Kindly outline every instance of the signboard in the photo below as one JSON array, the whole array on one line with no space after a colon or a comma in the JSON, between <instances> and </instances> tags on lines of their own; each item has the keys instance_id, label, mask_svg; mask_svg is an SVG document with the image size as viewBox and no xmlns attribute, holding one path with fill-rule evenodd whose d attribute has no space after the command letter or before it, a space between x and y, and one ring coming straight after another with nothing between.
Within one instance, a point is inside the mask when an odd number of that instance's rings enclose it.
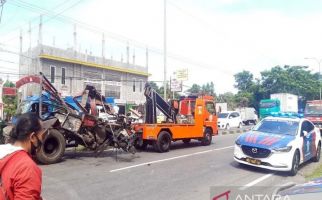
<instances>
[{"instance_id":1,"label":"signboard","mask_svg":"<svg viewBox=\"0 0 322 200\"><path fill-rule=\"evenodd\" d=\"M16 82L16 88L20 88L21 86L26 84L29 83L38 83L39 85L40 81L40 77L38 76L30 75L32 76L27 76L22 78Z\"/></svg>"},{"instance_id":2,"label":"signboard","mask_svg":"<svg viewBox=\"0 0 322 200\"><path fill-rule=\"evenodd\" d=\"M171 79L170 84L170 88L171 92L181 92L182 90L182 81L180 81L176 79Z\"/></svg>"},{"instance_id":3,"label":"signboard","mask_svg":"<svg viewBox=\"0 0 322 200\"><path fill-rule=\"evenodd\" d=\"M187 81L188 79L188 69L182 69L180 70L176 70L178 71L174 72L176 79L180 81Z\"/></svg>"},{"instance_id":4,"label":"signboard","mask_svg":"<svg viewBox=\"0 0 322 200\"><path fill-rule=\"evenodd\" d=\"M16 88L12 87L3 87L3 95L6 96L16 96Z\"/></svg>"}]
</instances>

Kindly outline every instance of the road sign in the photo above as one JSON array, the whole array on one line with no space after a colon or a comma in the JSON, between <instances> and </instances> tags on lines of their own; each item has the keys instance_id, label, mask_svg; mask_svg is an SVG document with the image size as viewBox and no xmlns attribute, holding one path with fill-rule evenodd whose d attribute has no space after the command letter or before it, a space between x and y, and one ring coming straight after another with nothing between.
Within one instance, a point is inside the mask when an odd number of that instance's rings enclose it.
<instances>
[{"instance_id":1,"label":"road sign","mask_svg":"<svg viewBox=\"0 0 322 200\"><path fill-rule=\"evenodd\" d=\"M180 81L176 79L171 79L171 82L170 87L172 92L181 92L182 90L182 81Z\"/></svg>"},{"instance_id":2,"label":"road sign","mask_svg":"<svg viewBox=\"0 0 322 200\"><path fill-rule=\"evenodd\" d=\"M182 81L187 81L188 79L188 69L180 69L182 70L177 70L175 73L176 79Z\"/></svg>"}]
</instances>

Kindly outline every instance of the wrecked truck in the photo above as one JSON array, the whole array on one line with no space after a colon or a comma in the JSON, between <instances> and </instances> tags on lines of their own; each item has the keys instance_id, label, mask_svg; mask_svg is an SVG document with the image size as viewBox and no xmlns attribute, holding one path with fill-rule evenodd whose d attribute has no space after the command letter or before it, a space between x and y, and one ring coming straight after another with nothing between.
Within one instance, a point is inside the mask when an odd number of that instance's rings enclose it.
<instances>
[{"instance_id":1,"label":"wrecked truck","mask_svg":"<svg viewBox=\"0 0 322 200\"><path fill-rule=\"evenodd\" d=\"M90 150L94 151L97 155L109 147L120 149L131 153L135 153L134 143L136 139L136 135L134 130L132 130L131 121L126 116L114 114L111 110L108 105L104 103L104 98L93 86L87 85L84 90L80 95L74 97L72 104L69 98L69 103L65 102L56 89L41 72L40 75L23 77L16 84L17 89L29 83L35 83L40 85L40 93L27 98L20 103L17 115L27 112L36 112L39 116L41 120L52 120L52 127L48 130L49 132L46 136L39 152L37 153L36 158L40 163L49 164L59 162L63 157L66 147L75 147L81 145ZM102 106L105 112L109 112L110 115L115 115L117 120L112 122L102 120L97 116L96 107L98 105ZM81 101L77 100L81 97ZM15 120L14 117L13 124Z\"/></svg>"}]
</instances>

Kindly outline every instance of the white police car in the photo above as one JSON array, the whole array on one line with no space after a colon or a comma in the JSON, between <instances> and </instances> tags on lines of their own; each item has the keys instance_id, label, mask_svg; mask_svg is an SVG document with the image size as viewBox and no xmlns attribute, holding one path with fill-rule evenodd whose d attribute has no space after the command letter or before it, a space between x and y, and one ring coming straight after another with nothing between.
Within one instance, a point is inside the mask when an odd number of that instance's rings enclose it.
<instances>
[{"instance_id":1,"label":"white police car","mask_svg":"<svg viewBox=\"0 0 322 200\"><path fill-rule=\"evenodd\" d=\"M321 140L320 130L313 125L309 120L303 118L279 116L277 117L266 117L249 132L240 135L235 142L234 158L237 162L248 165L279 171L288 171L291 175L295 175L297 172L300 164L311 159L316 162L320 160Z\"/></svg>"}]
</instances>

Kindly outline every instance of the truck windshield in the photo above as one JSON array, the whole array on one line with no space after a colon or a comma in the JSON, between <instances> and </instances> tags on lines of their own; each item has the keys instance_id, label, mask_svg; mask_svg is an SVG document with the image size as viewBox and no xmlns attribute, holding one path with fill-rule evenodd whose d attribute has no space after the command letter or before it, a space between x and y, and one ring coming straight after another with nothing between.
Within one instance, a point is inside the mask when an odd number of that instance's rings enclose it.
<instances>
[{"instance_id":1,"label":"truck windshield","mask_svg":"<svg viewBox=\"0 0 322 200\"><path fill-rule=\"evenodd\" d=\"M322 115L322 104L307 104L305 108L305 115L312 115L310 116L318 115Z\"/></svg>"},{"instance_id":2,"label":"truck windshield","mask_svg":"<svg viewBox=\"0 0 322 200\"><path fill-rule=\"evenodd\" d=\"M253 131L258 131L262 132L269 133L284 135L296 135L299 124L300 123L296 121L284 120L267 119L265 120L264 120L253 129Z\"/></svg>"},{"instance_id":3,"label":"truck windshield","mask_svg":"<svg viewBox=\"0 0 322 200\"><path fill-rule=\"evenodd\" d=\"M27 113L29 110L30 106L32 102L28 101L22 101L18 107L16 111L17 116L18 115L20 114Z\"/></svg>"},{"instance_id":4,"label":"truck windshield","mask_svg":"<svg viewBox=\"0 0 322 200\"><path fill-rule=\"evenodd\" d=\"M277 104L274 100L273 102L261 102L260 104L260 108L271 108L277 106Z\"/></svg>"},{"instance_id":5,"label":"truck windshield","mask_svg":"<svg viewBox=\"0 0 322 200\"><path fill-rule=\"evenodd\" d=\"M218 113L218 118L228 118L226 117L230 114L228 113L220 113L219 115Z\"/></svg>"}]
</instances>

